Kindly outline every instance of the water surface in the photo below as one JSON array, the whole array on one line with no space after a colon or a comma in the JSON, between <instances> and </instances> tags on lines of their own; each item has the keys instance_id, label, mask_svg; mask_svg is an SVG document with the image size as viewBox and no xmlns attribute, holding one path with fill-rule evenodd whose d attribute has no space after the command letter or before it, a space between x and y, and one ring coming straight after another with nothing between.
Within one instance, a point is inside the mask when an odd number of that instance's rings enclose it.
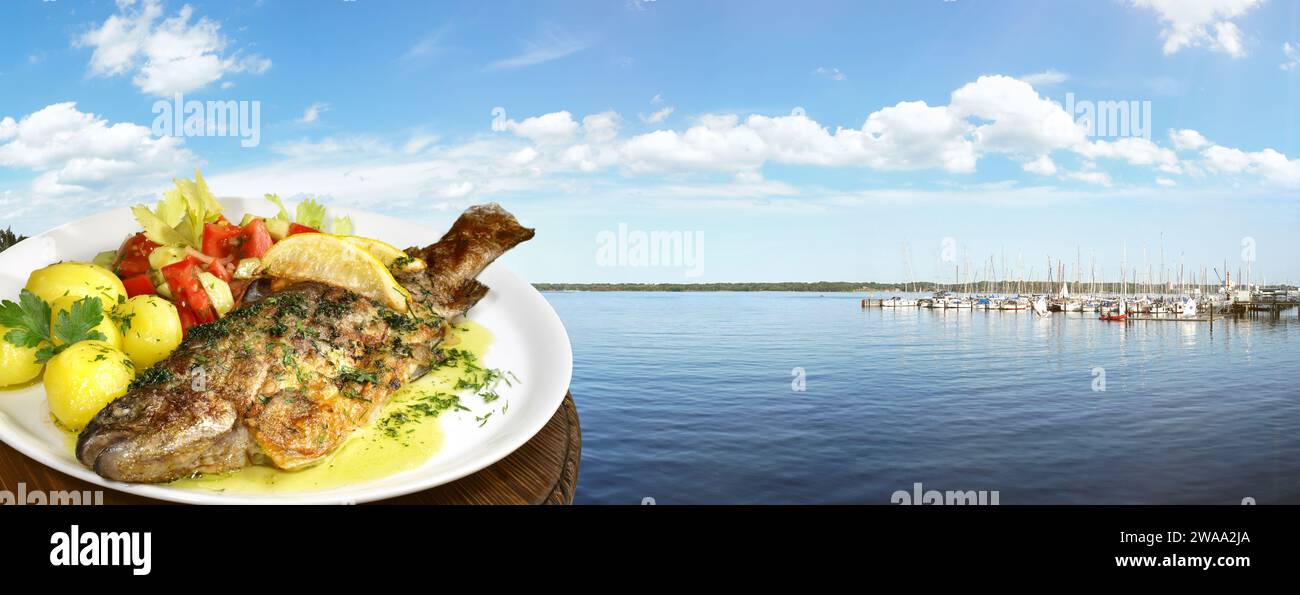
<instances>
[{"instance_id":1,"label":"water surface","mask_svg":"<svg viewBox=\"0 0 1300 595\"><path fill-rule=\"evenodd\" d=\"M920 481L927 490L998 490L1001 503L1238 503L1247 496L1261 503L1300 502L1300 324L1294 312L1279 319L1207 323L1103 323L1091 315L1058 313L1041 320L1026 312L858 308L859 295L790 293L546 293L570 332L576 361L572 388L581 416L584 439L577 503L638 503L649 496L659 503L888 503L892 493ZM806 370L806 391L792 390L793 368ZM1094 390L1103 370L1106 390Z\"/></svg>"}]
</instances>

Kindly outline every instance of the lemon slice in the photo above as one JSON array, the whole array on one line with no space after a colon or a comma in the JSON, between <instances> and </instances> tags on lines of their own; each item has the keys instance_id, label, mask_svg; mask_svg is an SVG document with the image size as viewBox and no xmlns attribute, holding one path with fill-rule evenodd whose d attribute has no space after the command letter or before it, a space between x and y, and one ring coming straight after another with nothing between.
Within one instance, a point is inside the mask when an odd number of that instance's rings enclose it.
<instances>
[{"instance_id":1,"label":"lemon slice","mask_svg":"<svg viewBox=\"0 0 1300 595\"><path fill-rule=\"evenodd\" d=\"M405 252L389 244L379 240L355 236L344 236L343 240L363 248L382 262L394 272L415 272L426 269L427 265L424 261L418 258L411 257Z\"/></svg>"},{"instance_id":2,"label":"lemon slice","mask_svg":"<svg viewBox=\"0 0 1300 595\"><path fill-rule=\"evenodd\" d=\"M375 300L398 312L407 313L409 294L396 281L386 265L367 250L341 236L316 233L304 233L291 236L275 244L262 258L262 265L259 272L275 277L297 281L312 281L346 289Z\"/></svg>"}]
</instances>

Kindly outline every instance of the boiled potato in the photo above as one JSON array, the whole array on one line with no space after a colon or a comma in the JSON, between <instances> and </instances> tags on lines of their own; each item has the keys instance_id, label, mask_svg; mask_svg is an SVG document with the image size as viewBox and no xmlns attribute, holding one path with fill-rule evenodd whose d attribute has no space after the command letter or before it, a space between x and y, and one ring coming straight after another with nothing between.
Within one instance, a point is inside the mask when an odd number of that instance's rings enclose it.
<instances>
[{"instance_id":1,"label":"boiled potato","mask_svg":"<svg viewBox=\"0 0 1300 595\"><path fill-rule=\"evenodd\" d=\"M113 311L112 306L103 305L104 314L100 323L93 329L102 333L105 337L104 342L116 349L122 348L123 336L119 329L109 314ZM75 303L84 298L70 295L56 299L50 304L51 310L51 336L56 346L64 343L52 334L54 327L57 323L59 313L63 311L69 311Z\"/></svg>"},{"instance_id":2,"label":"boiled potato","mask_svg":"<svg viewBox=\"0 0 1300 595\"><path fill-rule=\"evenodd\" d=\"M61 424L70 429L80 430L108 403L126 393L135 375L135 370L129 356L101 341L83 341L73 344L49 360L44 378L44 385L51 411Z\"/></svg>"},{"instance_id":3,"label":"boiled potato","mask_svg":"<svg viewBox=\"0 0 1300 595\"><path fill-rule=\"evenodd\" d=\"M44 364L35 363L35 355L38 348L30 348L15 346L2 338L11 330L6 327L0 325L0 388L22 384L30 381L40 374Z\"/></svg>"},{"instance_id":4,"label":"boiled potato","mask_svg":"<svg viewBox=\"0 0 1300 595\"><path fill-rule=\"evenodd\" d=\"M66 296L84 297L89 296L100 297L106 310L110 309L128 296L120 279L107 268L90 263L62 262L34 271L29 277L25 288L49 303Z\"/></svg>"},{"instance_id":5,"label":"boiled potato","mask_svg":"<svg viewBox=\"0 0 1300 595\"><path fill-rule=\"evenodd\" d=\"M130 299L116 308L117 318L124 321L125 330L122 343L122 349L132 360L138 370L144 370L165 358L181 343L183 336L182 327L176 307L170 302L156 295L141 295Z\"/></svg>"}]
</instances>

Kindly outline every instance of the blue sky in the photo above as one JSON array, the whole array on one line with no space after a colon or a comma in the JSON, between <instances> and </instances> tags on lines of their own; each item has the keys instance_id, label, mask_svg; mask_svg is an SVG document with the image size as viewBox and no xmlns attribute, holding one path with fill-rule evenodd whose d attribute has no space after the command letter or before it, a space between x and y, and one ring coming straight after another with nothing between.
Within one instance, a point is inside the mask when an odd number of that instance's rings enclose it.
<instances>
[{"instance_id":1,"label":"blue sky","mask_svg":"<svg viewBox=\"0 0 1300 595\"><path fill-rule=\"evenodd\" d=\"M1019 263L1019 275L1042 277L1049 256L1073 264L1078 254L1113 279L1126 246L1130 266L1157 265L1163 237L1166 267L1242 269L1243 242L1253 246L1255 280L1300 281L1300 142L1296 128L1300 66L1300 3L1286 0L1202 0L815 2L386 2L370 1L88 2L23 0L0 7L0 223L29 234L104 208L154 200L171 178L201 167L217 194L304 196L435 222L475 202L499 201L539 230L537 239L506 260L530 281L667 281L903 280L906 245L915 278L952 278L954 264ZM259 101L259 143L248 148L232 137L163 136L152 130L156 100ZM684 266L606 266L597 257L599 235L622 225L631 230L703 233L702 275L688 278ZM1079 113L1066 113L1068 95L1075 105L1149 101L1151 118L1133 117L1130 134L1088 134Z\"/></svg>"}]
</instances>

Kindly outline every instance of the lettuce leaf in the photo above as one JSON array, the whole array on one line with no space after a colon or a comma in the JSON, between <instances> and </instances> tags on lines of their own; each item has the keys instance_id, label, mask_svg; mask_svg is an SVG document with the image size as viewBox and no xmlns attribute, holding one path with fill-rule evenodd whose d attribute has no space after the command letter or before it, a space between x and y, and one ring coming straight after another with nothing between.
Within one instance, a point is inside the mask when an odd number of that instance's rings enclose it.
<instances>
[{"instance_id":1,"label":"lettuce leaf","mask_svg":"<svg viewBox=\"0 0 1300 595\"><path fill-rule=\"evenodd\" d=\"M143 230L147 239L153 242L164 245L173 244L190 244L184 236L153 212L143 205L135 205L131 210L137 222Z\"/></svg>"},{"instance_id":2,"label":"lettuce leaf","mask_svg":"<svg viewBox=\"0 0 1300 595\"><path fill-rule=\"evenodd\" d=\"M311 198L306 198L298 204L296 212L296 223L303 225L319 230L324 230L326 215L326 208L322 205Z\"/></svg>"},{"instance_id":3,"label":"lettuce leaf","mask_svg":"<svg viewBox=\"0 0 1300 595\"><path fill-rule=\"evenodd\" d=\"M209 190L200 172L196 169L194 181L182 179L174 180L176 188L184 202L185 210L185 215L181 222L176 228L189 244L197 248L202 246L204 224L216 221L221 214L222 207Z\"/></svg>"},{"instance_id":4,"label":"lettuce leaf","mask_svg":"<svg viewBox=\"0 0 1300 595\"><path fill-rule=\"evenodd\" d=\"M138 205L132 208L134 216L143 229L148 239L160 244L184 244L201 249L203 236L203 224L218 220L223 208L210 191L200 171L195 170L195 180L174 179L175 188L167 190L153 212L143 205Z\"/></svg>"},{"instance_id":5,"label":"lettuce leaf","mask_svg":"<svg viewBox=\"0 0 1300 595\"><path fill-rule=\"evenodd\" d=\"M158 203L154 212L167 226L172 227L179 225L186 213L185 206L185 202L180 193L177 189L173 188L165 192L163 198Z\"/></svg>"},{"instance_id":6,"label":"lettuce leaf","mask_svg":"<svg viewBox=\"0 0 1300 595\"><path fill-rule=\"evenodd\" d=\"M353 235L353 224L349 216L340 216L334 218L329 232L336 235Z\"/></svg>"},{"instance_id":7,"label":"lettuce leaf","mask_svg":"<svg viewBox=\"0 0 1300 595\"><path fill-rule=\"evenodd\" d=\"M265 194L265 198L277 206L279 211L275 218L281 220L293 222L319 230L339 235L352 235L353 225L349 216L334 217L330 227L326 229L327 215L327 207L310 197L304 199L297 205L295 215L291 217L281 198L276 194Z\"/></svg>"},{"instance_id":8,"label":"lettuce leaf","mask_svg":"<svg viewBox=\"0 0 1300 595\"><path fill-rule=\"evenodd\" d=\"M276 205L280 212L277 214L276 219L288 221L292 221L287 210L279 197L275 194L265 194L265 198Z\"/></svg>"}]
</instances>

